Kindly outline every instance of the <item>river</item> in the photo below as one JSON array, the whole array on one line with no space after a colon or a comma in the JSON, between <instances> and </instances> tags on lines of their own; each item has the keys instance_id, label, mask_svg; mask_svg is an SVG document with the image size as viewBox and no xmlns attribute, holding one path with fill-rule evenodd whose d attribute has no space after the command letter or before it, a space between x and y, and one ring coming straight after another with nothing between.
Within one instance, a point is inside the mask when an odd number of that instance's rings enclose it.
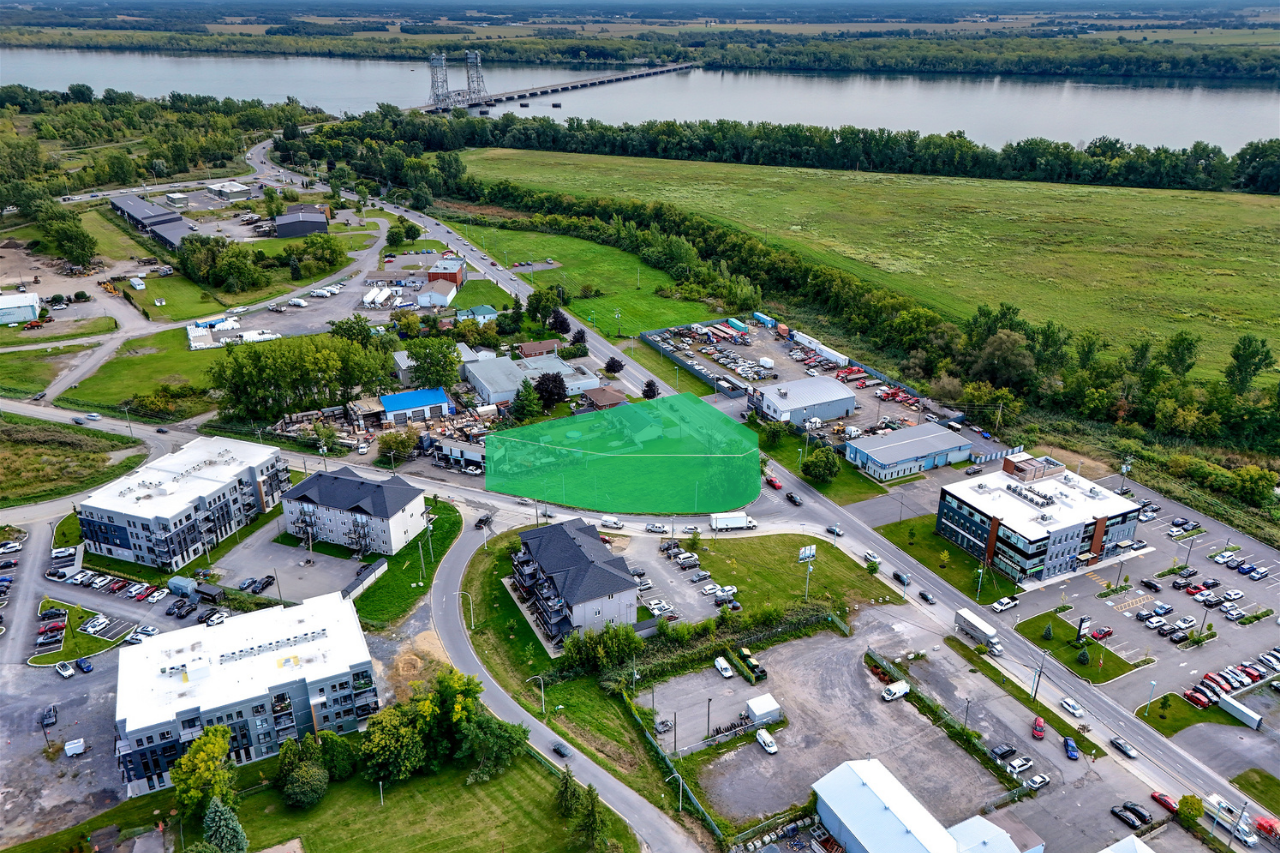
<instances>
[{"instance_id":1,"label":"river","mask_svg":"<svg viewBox=\"0 0 1280 853\"><path fill-rule=\"evenodd\" d=\"M512 101L493 109L494 116L510 110L523 115L594 118L612 124L659 119L722 119L917 130L928 133L962 130L973 140L997 147L1009 141L1039 136L1078 144L1105 134L1133 143L1182 147L1201 139L1232 153L1248 141L1280 136L1280 85L1177 80L1121 81L985 76L840 74L694 70L531 99L527 109ZM19 83L42 89L65 89L70 83L87 82L99 92L108 87L154 97L174 91L274 102L291 95L335 114L370 110L380 101L413 108L429 101L430 75L425 63L321 58L215 56L62 50L0 49L0 83ZM557 66L486 66L484 70L489 93L549 85L601 74L600 70ZM465 68L458 62L450 68L453 87L465 86Z\"/></svg>"}]
</instances>

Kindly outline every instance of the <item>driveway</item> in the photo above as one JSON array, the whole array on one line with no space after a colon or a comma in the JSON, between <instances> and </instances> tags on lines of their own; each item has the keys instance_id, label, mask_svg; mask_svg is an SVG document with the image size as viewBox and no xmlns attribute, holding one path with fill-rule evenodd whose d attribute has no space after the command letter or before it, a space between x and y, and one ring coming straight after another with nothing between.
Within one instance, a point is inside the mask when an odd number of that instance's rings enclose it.
<instances>
[{"instance_id":1,"label":"driveway","mask_svg":"<svg viewBox=\"0 0 1280 853\"><path fill-rule=\"evenodd\" d=\"M274 575L278 583L267 592L269 596L296 602L342 589L354 580L361 563L353 559L341 559L313 551L309 553L305 546L292 547L272 541L285 529L282 516L252 535L216 564L216 570L222 574L217 583L236 590L245 579ZM312 566L301 565L308 559L313 561Z\"/></svg>"}]
</instances>

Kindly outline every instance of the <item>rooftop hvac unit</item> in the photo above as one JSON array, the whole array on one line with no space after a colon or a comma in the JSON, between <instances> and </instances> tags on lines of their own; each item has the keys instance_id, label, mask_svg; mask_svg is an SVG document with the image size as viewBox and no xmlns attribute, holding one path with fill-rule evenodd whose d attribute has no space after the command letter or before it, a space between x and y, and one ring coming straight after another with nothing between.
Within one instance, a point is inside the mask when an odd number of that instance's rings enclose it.
<instances>
[{"instance_id":1,"label":"rooftop hvac unit","mask_svg":"<svg viewBox=\"0 0 1280 853\"><path fill-rule=\"evenodd\" d=\"M779 397L786 398L788 395L788 390L784 388L779 388L778 393Z\"/></svg>"}]
</instances>

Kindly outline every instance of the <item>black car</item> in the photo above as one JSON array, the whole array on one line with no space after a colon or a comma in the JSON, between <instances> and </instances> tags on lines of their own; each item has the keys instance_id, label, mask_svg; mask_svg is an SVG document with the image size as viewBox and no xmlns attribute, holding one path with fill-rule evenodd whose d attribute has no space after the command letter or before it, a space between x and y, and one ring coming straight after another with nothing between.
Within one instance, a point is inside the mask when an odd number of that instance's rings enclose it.
<instances>
[{"instance_id":1,"label":"black car","mask_svg":"<svg viewBox=\"0 0 1280 853\"><path fill-rule=\"evenodd\" d=\"M51 704L45 708L42 714L42 725L46 728L57 724L57 710L56 705Z\"/></svg>"},{"instance_id":2,"label":"black car","mask_svg":"<svg viewBox=\"0 0 1280 853\"><path fill-rule=\"evenodd\" d=\"M162 434L166 434L170 431L164 427L158 427L156 430L157 433Z\"/></svg>"},{"instance_id":3,"label":"black car","mask_svg":"<svg viewBox=\"0 0 1280 853\"><path fill-rule=\"evenodd\" d=\"M87 422L83 419L78 417L73 417L72 422L77 425L84 426Z\"/></svg>"},{"instance_id":4,"label":"black car","mask_svg":"<svg viewBox=\"0 0 1280 853\"><path fill-rule=\"evenodd\" d=\"M1178 630L1174 624L1167 624L1160 627L1156 632L1161 636L1167 636Z\"/></svg>"},{"instance_id":5,"label":"black car","mask_svg":"<svg viewBox=\"0 0 1280 853\"><path fill-rule=\"evenodd\" d=\"M264 590L269 588L275 584L276 580L273 575L267 575L260 580L259 583Z\"/></svg>"},{"instance_id":6,"label":"black car","mask_svg":"<svg viewBox=\"0 0 1280 853\"><path fill-rule=\"evenodd\" d=\"M198 608L194 605L188 603L176 612L176 618L180 620L184 619L191 615Z\"/></svg>"},{"instance_id":7,"label":"black car","mask_svg":"<svg viewBox=\"0 0 1280 853\"><path fill-rule=\"evenodd\" d=\"M1141 824L1139 820L1122 806L1113 806L1110 810L1113 815L1124 822L1132 829L1136 829L1140 828Z\"/></svg>"},{"instance_id":8,"label":"black car","mask_svg":"<svg viewBox=\"0 0 1280 853\"><path fill-rule=\"evenodd\" d=\"M1153 617L1154 613L1151 611L1144 608L1135 613L1135 619L1140 622L1144 622Z\"/></svg>"},{"instance_id":9,"label":"black car","mask_svg":"<svg viewBox=\"0 0 1280 853\"><path fill-rule=\"evenodd\" d=\"M558 741L553 744L552 749L556 754L562 758L569 758L572 754L571 750L562 741Z\"/></svg>"},{"instance_id":10,"label":"black car","mask_svg":"<svg viewBox=\"0 0 1280 853\"><path fill-rule=\"evenodd\" d=\"M1178 517L1173 519L1171 523L1172 527L1181 527L1186 524L1188 520L1184 517Z\"/></svg>"},{"instance_id":11,"label":"black car","mask_svg":"<svg viewBox=\"0 0 1280 853\"><path fill-rule=\"evenodd\" d=\"M1150 579L1144 579L1139 582L1140 584L1147 589L1156 592L1163 590L1161 584L1154 580Z\"/></svg>"},{"instance_id":12,"label":"black car","mask_svg":"<svg viewBox=\"0 0 1280 853\"><path fill-rule=\"evenodd\" d=\"M1184 642L1188 639L1188 634L1184 631L1177 631L1169 636L1169 639L1176 644Z\"/></svg>"},{"instance_id":13,"label":"black car","mask_svg":"<svg viewBox=\"0 0 1280 853\"><path fill-rule=\"evenodd\" d=\"M1161 511L1161 507L1158 505L1152 504L1147 507L1147 511L1153 513L1157 513Z\"/></svg>"},{"instance_id":14,"label":"black car","mask_svg":"<svg viewBox=\"0 0 1280 853\"><path fill-rule=\"evenodd\" d=\"M1183 590L1192 585L1192 580L1181 578L1174 581L1171 586L1175 590Z\"/></svg>"},{"instance_id":15,"label":"black car","mask_svg":"<svg viewBox=\"0 0 1280 853\"><path fill-rule=\"evenodd\" d=\"M484 514L475 522L474 527L476 529L481 529L492 523L493 518L491 514Z\"/></svg>"},{"instance_id":16,"label":"black car","mask_svg":"<svg viewBox=\"0 0 1280 853\"><path fill-rule=\"evenodd\" d=\"M924 601L929 604L933 605L937 603L935 597L927 591L921 590L919 593L919 597Z\"/></svg>"},{"instance_id":17,"label":"black car","mask_svg":"<svg viewBox=\"0 0 1280 853\"><path fill-rule=\"evenodd\" d=\"M41 391L32 397L32 401L39 401L45 398L48 392L45 391Z\"/></svg>"},{"instance_id":18,"label":"black car","mask_svg":"<svg viewBox=\"0 0 1280 853\"><path fill-rule=\"evenodd\" d=\"M1207 608L1212 609L1222 604L1224 600L1221 596L1211 595L1201 602Z\"/></svg>"},{"instance_id":19,"label":"black car","mask_svg":"<svg viewBox=\"0 0 1280 853\"><path fill-rule=\"evenodd\" d=\"M1212 589L1220 587L1222 583L1218 578L1209 578L1202 581L1200 585L1206 589Z\"/></svg>"},{"instance_id":20,"label":"black car","mask_svg":"<svg viewBox=\"0 0 1280 853\"><path fill-rule=\"evenodd\" d=\"M39 615L40 621L47 621L55 619L59 619L67 616L68 612L66 609L58 608L52 608L41 612Z\"/></svg>"},{"instance_id":21,"label":"black car","mask_svg":"<svg viewBox=\"0 0 1280 853\"><path fill-rule=\"evenodd\" d=\"M1016 749L1007 743L1002 743L991 749L990 753L992 757L998 761L1003 762L1007 760L1011 757L1016 754Z\"/></svg>"},{"instance_id":22,"label":"black car","mask_svg":"<svg viewBox=\"0 0 1280 853\"><path fill-rule=\"evenodd\" d=\"M1187 532L1198 529L1202 526L1198 520L1191 520L1182 525L1182 529Z\"/></svg>"},{"instance_id":23,"label":"black car","mask_svg":"<svg viewBox=\"0 0 1280 853\"><path fill-rule=\"evenodd\" d=\"M16 568L18 565L18 561L14 559L7 559L3 560L0 560L0 570L4 570Z\"/></svg>"},{"instance_id":24,"label":"black car","mask_svg":"<svg viewBox=\"0 0 1280 853\"><path fill-rule=\"evenodd\" d=\"M788 492L786 495L786 499L794 505L797 506L802 506L804 502L801 497L792 492Z\"/></svg>"},{"instance_id":25,"label":"black car","mask_svg":"<svg viewBox=\"0 0 1280 853\"><path fill-rule=\"evenodd\" d=\"M1188 567L1182 570L1178 574L1180 578L1191 578L1197 576L1199 573L1197 569Z\"/></svg>"},{"instance_id":26,"label":"black car","mask_svg":"<svg viewBox=\"0 0 1280 853\"><path fill-rule=\"evenodd\" d=\"M1240 566L1244 564L1244 560L1239 558L1233 558L1226 563L1227 568L1233 570L1237 570Z\"/></svg>"},{"instance_id":27,"label":"black car","mask_svg":"<svg viewBox=\"0 0 1280 853\"><path fill-rule=\"evenodd\" d=\"M216 607L212 607L201 613L198 618L198 622L203 623L205 622L214 615L219 612Z\"/></svg>"},{"instance_id":28,"label":"black car","mask_svg":"<svg viewBox=\"0 0 1280 853\"><path fill-rule=\"evenodd\" d=\"M166 615L175 615L182 606L182 600L181 598L173 600L166 610Z\"/></svg>"}]
</instances>

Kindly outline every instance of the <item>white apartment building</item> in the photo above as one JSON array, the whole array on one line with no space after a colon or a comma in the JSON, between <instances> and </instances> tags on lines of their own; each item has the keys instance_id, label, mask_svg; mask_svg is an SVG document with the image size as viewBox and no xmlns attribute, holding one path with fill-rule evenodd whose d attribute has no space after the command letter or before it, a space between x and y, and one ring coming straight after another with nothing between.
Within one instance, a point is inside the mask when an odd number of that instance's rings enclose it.
<instances>
[{"instance_id":1,"label":"white apartment building","mask_svg":"<svg viewBox=\"0 0 1280 853\"><path fill-rule=\"evenodd\" d=\"M345 546L359 553L395 554L424 529L427 523L424 492L398 476L379 481L367 479L347 466L332 472L316 472L283 495L286 529L303 540L324 541Z\"/></svg>"},{"instance_id":2,"label":"white apartment building","mask_svg":"<svg viewBox=\"0 0 1280 853\"><path fill-rule=\"evenodd\" d=\"M197 437L180 450L155 460L87 496L76 511L88 550L113 558L176 571L278 503L289 482L289 471L277 448L221 437Z\"/></svg>"}]
</instances>

